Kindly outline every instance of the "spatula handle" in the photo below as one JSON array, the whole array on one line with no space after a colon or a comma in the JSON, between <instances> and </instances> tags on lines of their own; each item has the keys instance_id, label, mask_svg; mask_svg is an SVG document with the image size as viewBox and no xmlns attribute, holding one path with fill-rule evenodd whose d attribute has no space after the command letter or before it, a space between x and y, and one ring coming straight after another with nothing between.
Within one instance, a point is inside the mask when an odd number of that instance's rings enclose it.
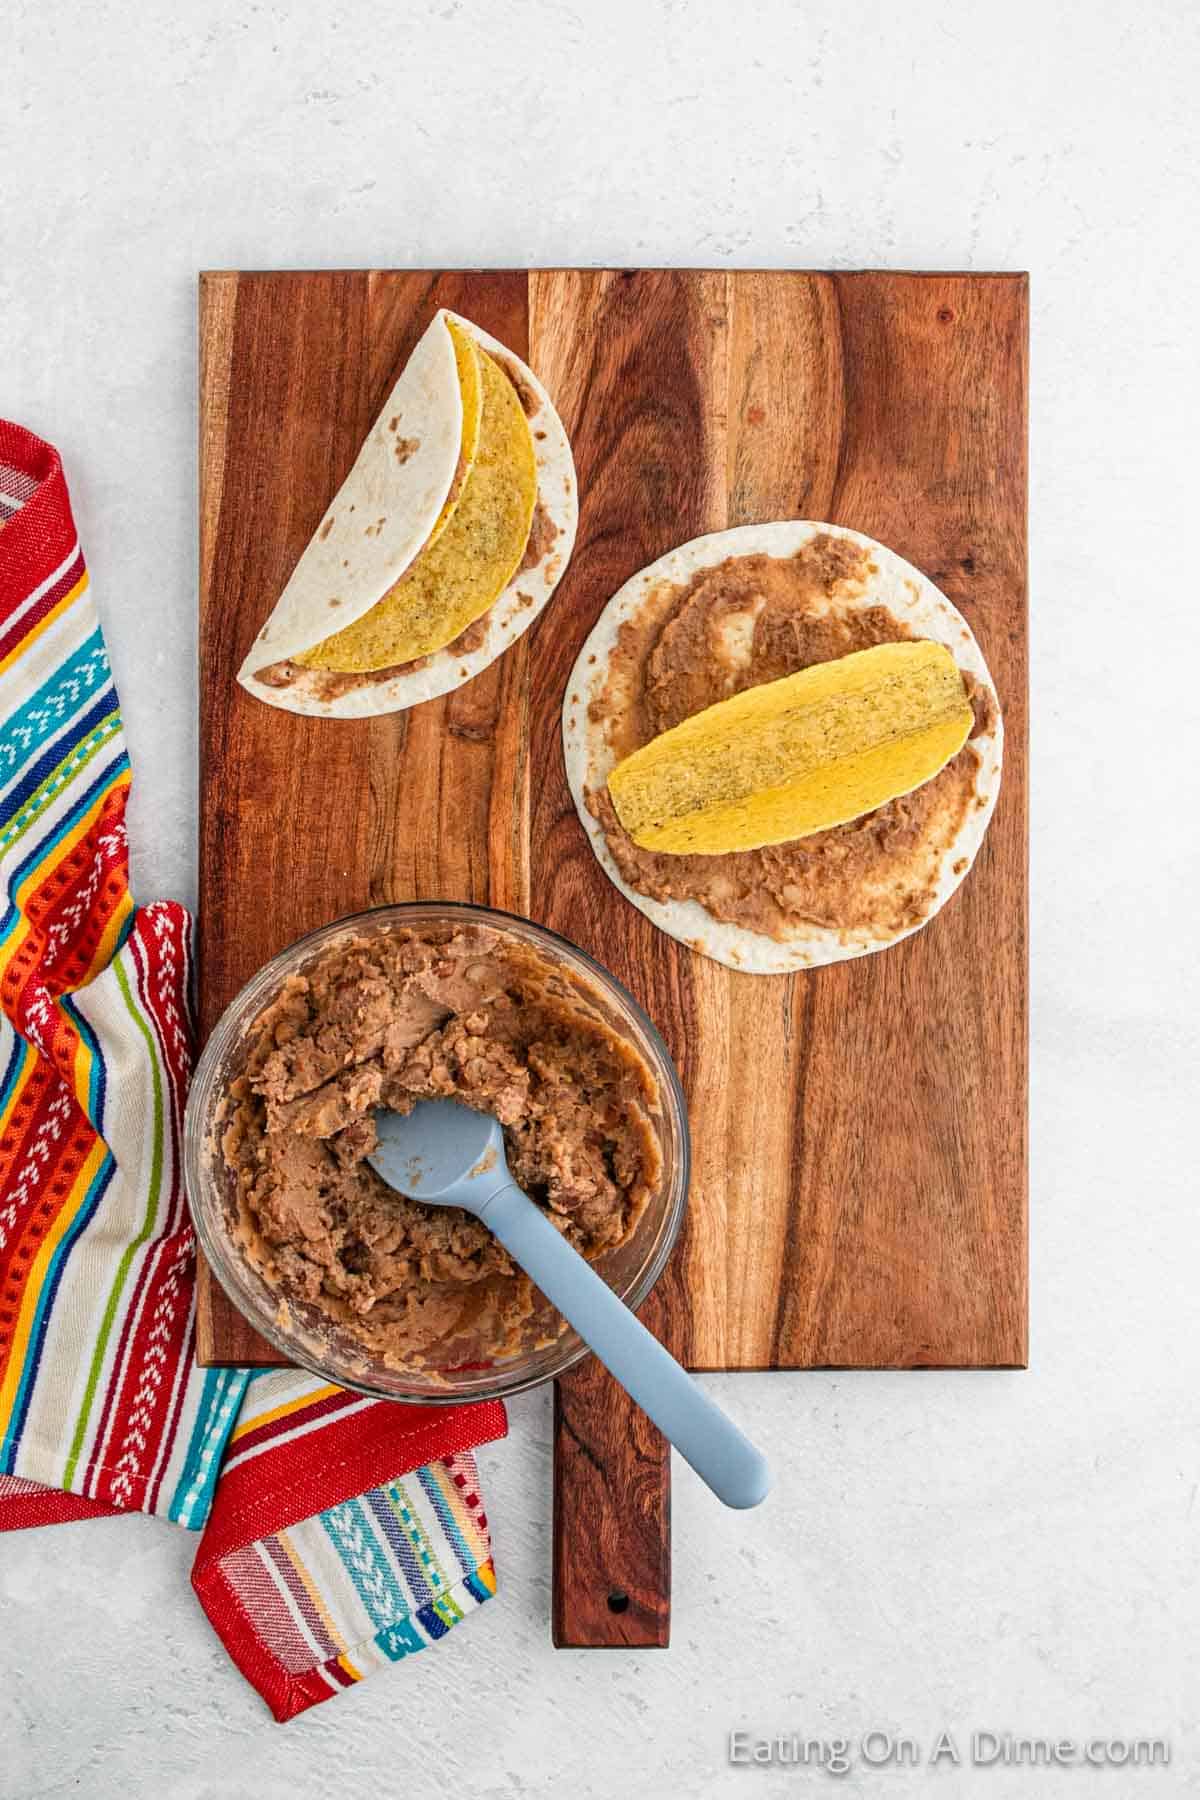
<instances>
[{"instance_id":1,"label":"spatula handle","mask_svg":"<svg viewBox=\"0 0 1200 1800\"><path fill-rule=\"evenodd\" d=\"M476 1209L480 1217L599 1358L719 1498L731 1507L746 1508L761 1503L772 1482L766 1460L550 1222L546 1216L516 1185L508 1184Z\"/></svg>"}]
</instances>

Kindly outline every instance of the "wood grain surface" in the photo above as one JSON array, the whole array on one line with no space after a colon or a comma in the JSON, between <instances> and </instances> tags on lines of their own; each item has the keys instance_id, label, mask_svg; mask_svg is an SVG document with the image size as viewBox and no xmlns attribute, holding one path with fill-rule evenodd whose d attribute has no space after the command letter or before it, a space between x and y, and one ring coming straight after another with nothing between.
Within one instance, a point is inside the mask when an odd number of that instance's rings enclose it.
<instances>
[{"instance_id":1,"label":"wood grain surface","mask_svg":"<svg viewBox=\"0 0 1200 1800\"><path fill-rule=\"evenodd\" d=\"M201 1020L205 1031L248 976L301 931L361 906L408 898L487 899L553 925L597 956L632 989L662 1029L686 1083L695 1172L683 1241L642 1315L694 1369L1023 1365L1026 1357L1026 494L1027 284L1025 276L626 271L206 275L201 288ZM824 518L874 535L922 568L964 612L984 647L1006 715L1005 775L999 804L975 871L931 927L883 955L789 977L747 977L691 955L625 903L600 872L575 818L563 775L558 716L576 651L611 593L635 569L698 532L774 517ZM457 693L390 719L315 721L265 708L238 689L232 677L432 310L442 303L464 313L530 359L562 411L580 472L581 524L574 560L545 616L496 666ZM556 1642L666 1642L668 1466L661 1442L593 1364L561 1382L556 1409ZM201 1359L269 1362L271 1356L207 1282L201 1293Z\"/></svg>"}]
</instances>

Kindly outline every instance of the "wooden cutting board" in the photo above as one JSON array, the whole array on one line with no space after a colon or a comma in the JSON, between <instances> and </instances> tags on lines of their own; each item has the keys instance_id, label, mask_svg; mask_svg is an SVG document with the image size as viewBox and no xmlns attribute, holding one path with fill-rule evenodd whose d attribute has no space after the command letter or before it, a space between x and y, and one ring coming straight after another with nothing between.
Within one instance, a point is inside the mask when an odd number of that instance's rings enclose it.
<instances>
[{"instance_id":1,"label":"wooden cutting board","mask_svg":"<svg viewBox=\"0 0 1200 1800\"><path fill-rule=\"evenodd\" d=\"M642 1315L695 1370L1021 1366L1026 1360L1026 509L1027 279L1023 275L557 270L533 272L210 273L201 277L200 1006L203 1032L261 963L305 930L363 906L418 897L486 901L548 923L593 953L633 990L663 1031L688 1089L695 1171L683 1241ZM576 819L563 774L559 708L574 656L606 600L632 572L682 541L729 525L786 517L832 520L875 536L923 569L969 618L995 676L1007 723L1003 792L981 856L965 887L928 929L884 954L792 977L747 977L690 954L623 901L599 870ZM574 447L582 507L573 563L542 620L488 672L449 697L391 717L353 723L303 719L257 704L233 675L436 306L463 312L529 360L555 399ZM566 1644L665 1644L669 1625L669 1465L659 1436L591 1361L557 1385L554 1640ZM270 1362L273 1355L204 1280L199 1320L202 1361Z\"/></svg>"}]
</instances>

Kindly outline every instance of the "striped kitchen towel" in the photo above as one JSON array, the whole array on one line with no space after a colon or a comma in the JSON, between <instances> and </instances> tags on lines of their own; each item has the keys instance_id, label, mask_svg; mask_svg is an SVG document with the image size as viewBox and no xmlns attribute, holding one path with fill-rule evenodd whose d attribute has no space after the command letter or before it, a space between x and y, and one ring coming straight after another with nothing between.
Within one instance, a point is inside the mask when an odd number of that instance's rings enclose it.
<instances>
[{"instance_id":1,"label":"striped kitchen towel","mask_svg":"<svg viewBox=\"0 0 1200 1800\"><path fill-rule=\"evenodd\" d=\"M192 1578L197 1595L234 1660L282 1720L438 1638L495 1590L490 1544L471 1447L504 1434L502 1406L422 1408L370 1401L293 1371L198 1370L194 1361L194 1240L182 1185L181 1130L191 1060L190 919L174 902L135 907L130 894L124 814L130 771L117 700L57 452L22 428L0 421L0 1343L0 1530L138 1509L203 1532Z\"/></svg>"}]
</instances>

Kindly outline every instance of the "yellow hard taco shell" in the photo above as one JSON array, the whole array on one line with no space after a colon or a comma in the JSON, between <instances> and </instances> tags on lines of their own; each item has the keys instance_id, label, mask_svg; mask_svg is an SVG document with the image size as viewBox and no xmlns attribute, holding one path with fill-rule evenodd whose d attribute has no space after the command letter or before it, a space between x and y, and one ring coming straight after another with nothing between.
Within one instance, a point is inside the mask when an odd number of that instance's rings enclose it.
<instances>
[{"instance_id":1,"label":"yellow hard taco shell","mask_svg":"<svg viewBox=\"0 0 1200 1800\"><path fill-rule=\"evenodd\" d=\"M705 709L635 751L612 770L606 782L621 824L638 845L664 853L714 855L792 841L848 822L927 782L963 747L974 721L958 666L946 646L928 640L880 644L755 687Z\"/></svg>"},{"instance_id":2,"label":"yellow hard taco shell","mask_svg":"<svg viewBox=\"0 0 1200 1800\"><path fill-rule=\"evenodd\" d=\"M529 537L537 490L533 437L510 378L453 322L449 322L464 396L464 458L468 458L465 479L452 504L449 500L430 542L383 599L355 623L328 638L295 659L305 667L348 672L370 671L408 663L442 649L491 608L519 566ZM466 423L475 420L474 442L467 453Z\"/></svg>"},{"instance_id":3,"label":"yellow hard taco shell","mask_svg":"<svg viewBox=\"0 0 1200 1800\"><path fill-rule=\"evenodd\" d=\"M482 671L530 626L548 602L570 558L578 523L577 483L567 436L551 401L531 368L472 322L440 309L415 346L346 479L329 506L239 672L240 685L270 706L312 715L351 719L396 711L448 692Z\"/></svg>"}]
</instances>

